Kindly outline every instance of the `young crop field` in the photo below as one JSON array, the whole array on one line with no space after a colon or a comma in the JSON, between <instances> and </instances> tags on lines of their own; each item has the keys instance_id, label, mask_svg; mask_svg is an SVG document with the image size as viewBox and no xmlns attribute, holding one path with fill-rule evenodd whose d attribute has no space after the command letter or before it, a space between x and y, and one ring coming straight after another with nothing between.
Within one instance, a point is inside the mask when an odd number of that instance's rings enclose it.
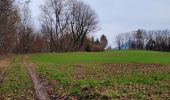
<instances>
[{"instance_id":1,"label":"young crop field","mask_svg":"<svg viewBox=\"0 0 170 100\"><path fill-rule=\"evenodd\" d=\"M27 99L36 98L33 96L37 95L33 88L34 82L32 82L27 69L30 67L35 70L39 83L41 83L45 90L48 94L49 98L53 100L57 99L76 100L101 100L124 99L170 99L170 53L166 52L144 51L132 51L116 51L94 52L62 53L31 54L27 55L15 56L7 59L6 62L10 64L4 64L4 59L1 60L0 69L0 99L14 98L15 99ZM23 62L26 62L30 64L24 64Z\"/></svg>"},{"instance_id":2,"label":"young crop field","mask_svg":"<svg viewBox=\"0 0 170 100\"><path fill-rule=\"evenodd\" d=\"M50 88L49 92L55 97L54 93L57 93L57 96L74 98L83 99L103 99L126 98L133 98L140 99L153 98L157 99L166 98L166 99L170 97L170 65L169 67L170 61L170 53L163 52L143 51L108 51L104 52L99 52L87 53L83 52L75 53L61 53L43 54L29 55L31 60L36 66L36 70L38 74L44 82L48 83L48 87Z\"/></svg>"}]
</instances>

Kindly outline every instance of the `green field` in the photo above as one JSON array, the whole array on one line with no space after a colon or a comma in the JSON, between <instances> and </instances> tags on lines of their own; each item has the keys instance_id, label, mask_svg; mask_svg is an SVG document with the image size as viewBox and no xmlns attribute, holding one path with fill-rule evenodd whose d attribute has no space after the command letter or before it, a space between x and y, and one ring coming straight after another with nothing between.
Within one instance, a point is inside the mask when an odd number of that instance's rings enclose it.
<instances>
[{"instance_id":1,"label":"green field","mask_svg":"<svg viewBox=\"0 0 170 100\"><path fill-rule=\"evenodd\" d=\"M170 65L169 67L170 61L170 53L166 52L144 51L106 51L104 52L94 52L86 53L88 52L70 53L59 53L41 54L37 54L29 55L31 61L37 65L36 70L39 75L44 78L51 83L54 90L53 91L61 95L72 95L79 96L79 99L90 99L127 98L134 98L138 99L155 98L159 99L162 98L170 98Z\"/></svg>"},{"instance_id":2,"label":"green field","mask_svg":"<svg viewBox=\"0 0 170 100\"><path fill-rule=\"evenodd\" d=\"M120 62L127 63L157 63L166 64L170 63L170 54L169 52L165 52L147 51L133 51L128 50L130 51L114 51L96 52L88 52L70 53L61 53L41 54L37 54L31 55L31 59L34 61L42 63L52 63L61 64L78 63L88 63L93 62L91 63L97 62L108 63L106 62L118 63L122 63Z\"/></svg>"},{"instance_id":3,"label":"green field","mask_svg":"<svg viewBox=\"0 0 170 100\"><path fill-rule=\"evenodd\" d=\"M20 99L29 100L34 98L34 94L33 85L28 74L27 67L23 64L23 60L27 61L34 64L37 75L40 79L40 82L45 83L44 87L46 87L49 94L51 98L55 98L54 94L56 94L60 97L67 97L82 100L89 100L94 99L98 100L117 99L170 99L170 52L142 51L118 51L114 51L96 52L88 52L66 53L56 53L36 54L32 54L8 57L6 59L8 60L0 59L0 99L4 100L9 99ZM4 78L1 83L1 79L2 75Z\"/></svg>"}]
</instances>

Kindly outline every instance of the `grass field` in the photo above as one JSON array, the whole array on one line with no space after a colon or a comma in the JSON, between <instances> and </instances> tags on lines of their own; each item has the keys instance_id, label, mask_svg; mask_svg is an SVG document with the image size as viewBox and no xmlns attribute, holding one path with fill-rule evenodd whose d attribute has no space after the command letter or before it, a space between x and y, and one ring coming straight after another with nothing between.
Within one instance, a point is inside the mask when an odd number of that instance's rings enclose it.
<instances>
[{"instance_id":1,"label":"grass field","mask_svg":"<svg viewBox=\"0 0 170 100\"><path fill-rule=\"evenodd\" d=\"M57 53L35 54L21 55L17 56L5 57L0 57L0 100L13 99L19 99L30 100L35 99L35 94L32 82L28 74L27 66L22 62L25 61L29 62L34 65L37 75L40 81L46 89L50 97L54 99L57 98L66 98L84 100L89 100L94 99L98 100L117 99L170 99L170 52L141 51L128 51L116 51L94 52L88 52L66 53Z\"/></svg>"},{"instance_id":2,"label":"grass field","mask_svg":"<svg viewBox=\"0 0 170 100\"><path fill-rule=\"evenodd\" d=\"M59 64L80 63L78 62L82 63L97 62L103 62L101 63L107 62L118 63L120 62L127 63L125 62L130 63L158 63L165 64L170 63L170 54L169 52L165 52L147 51L133 51L128 50L130 51L114 51L98 52L94 52L86 53L88 52L70 53L61 53L55 54L57 53L45 54L41 54L31 55L32 60L35 61L33 60L43 63L54 63Z\"/></svg>"},{"instance_id":3,"label":"grass field","mask_svg":"<svg viewBox=\"0 0 170 100\"><path fill-rule=\"evenodd\" d=\"M84 52L74 53L60 53L38 54L33 54L29 55L30 59L36 66L36 70L38 74L43 80L48 81L52 90L49 90L63 96L76 96L80 99L101 99L126 98L147 99L151 98L158 99L170 99L170 53L166 52L144 51L106 51L104 52L96 52L88 53Z\"/></svg>"},{"instance_id":4,"label":"grass field","mask_svg":"<svg viewBox=\"0 0 170 100\"><path fill-rule=\"evenodd\" d=\"M6 58L0 61L0 76L1 76L3 72L3 75L4 79L2 83L0 81L0 100L30 100L34 99L34 95L33 91L32 84L27 73L26 67L24 66L23 66L22 62L21 57L17 56L14 57Z\"/></svg>"}]
</instances>

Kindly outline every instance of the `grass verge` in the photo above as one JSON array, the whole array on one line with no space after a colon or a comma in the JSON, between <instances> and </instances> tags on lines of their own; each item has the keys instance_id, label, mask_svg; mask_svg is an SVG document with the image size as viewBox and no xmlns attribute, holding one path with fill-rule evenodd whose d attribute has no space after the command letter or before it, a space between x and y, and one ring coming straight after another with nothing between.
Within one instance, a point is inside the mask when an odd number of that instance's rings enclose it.
<instances>
[{"instance_id":1,"label":"grass verge","mask_svg":"<svg viewBox=\"0 0 170 100\"><path fill-rule=\"evenodd\" d=\"M15 57L12 57L11 64L10 62L9 66L6 66L5 68L4 77L5 77L3 82L0 86L0 93L1 99L22 99L27 100L34 99L32 85L28 75L27 72L26 68L22 65L22 62L20 57L18 56Z\"/></svg>"}]
</instances>

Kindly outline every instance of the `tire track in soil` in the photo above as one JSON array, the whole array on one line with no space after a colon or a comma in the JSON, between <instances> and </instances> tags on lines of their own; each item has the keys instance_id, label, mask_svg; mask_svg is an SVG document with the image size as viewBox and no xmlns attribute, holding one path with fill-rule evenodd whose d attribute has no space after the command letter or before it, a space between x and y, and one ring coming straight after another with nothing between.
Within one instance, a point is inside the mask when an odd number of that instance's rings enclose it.
<instances>
[{"instance_id":1,"label":"tire track in soil","mask_svg":"<svg viewBox=\"0 0 170 100\"><path fill-rule=\"evenodd\" d=\"M36 98L36 99L41 100L50 100L49 96L46 90L43 86L43 85L39 80L37 76L34 68L36 67L32 64L30 63L28 63L25 61L24 60L24 65L27 67L29 75L32 81L34 87Z\"/></svg>"}]
</instances>

